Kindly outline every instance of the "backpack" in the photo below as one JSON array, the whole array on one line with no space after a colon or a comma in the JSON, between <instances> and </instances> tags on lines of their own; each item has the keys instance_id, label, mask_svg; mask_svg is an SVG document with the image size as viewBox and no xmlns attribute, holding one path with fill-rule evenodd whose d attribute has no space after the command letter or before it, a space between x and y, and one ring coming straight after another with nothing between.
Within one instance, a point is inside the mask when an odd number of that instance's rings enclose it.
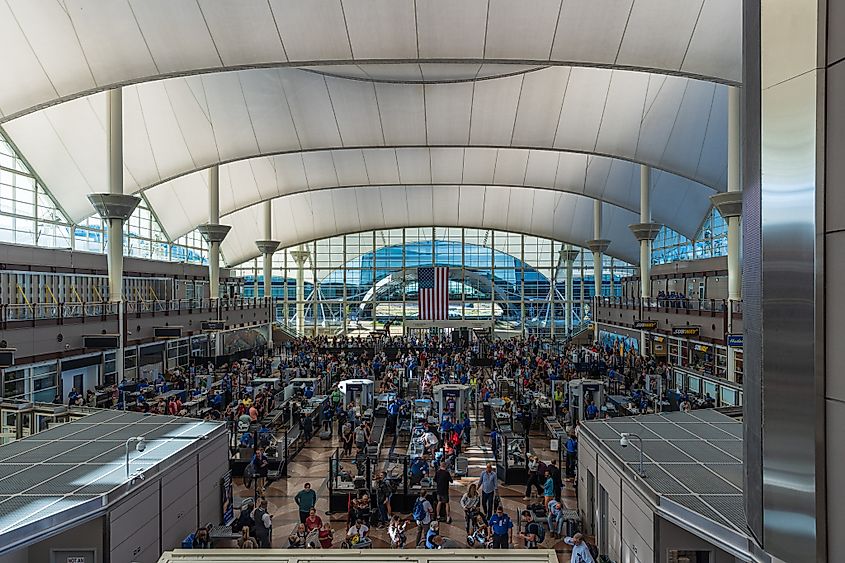
<instances>
[{"instance_id":1,"label":"backpack","mask_svg":"<svg viewBox=\"0 0 845 563\"><path fill-rule=\"evenodd\" d=\"M427 512L425 509L423 501L417 499L414 506L412 516L415 521L419 522L423 522L426 518Z\"/></svg>"},{"instance_id":2,"label":"backpack","mask_svg":"<svg viewBox=\"0 0 845 563\"><path fill-rule=\"evenodd\" d=\"M592 543L584 541L587 545L589 551L594 560L594 561L598 561L599 553L599 551L596 545Z\"/></svg>"},{"instance_id":3,"label":"backpack","mask_svg":"<svg viewBox=\"0 0 845 563\"><path fill-rule=\"evenodd\" d=\"M535 534L537 538L536 541L537 544L543 543L545 539L545 526L537 522L532 522L527 524L526 529L526 534Z\"/></svg>"}]
</instances>

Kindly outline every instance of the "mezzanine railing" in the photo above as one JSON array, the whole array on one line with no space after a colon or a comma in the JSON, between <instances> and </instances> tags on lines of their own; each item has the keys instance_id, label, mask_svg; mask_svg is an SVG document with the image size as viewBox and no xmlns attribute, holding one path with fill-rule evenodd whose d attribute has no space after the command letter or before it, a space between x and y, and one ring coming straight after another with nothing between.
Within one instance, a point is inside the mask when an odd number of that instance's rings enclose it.
<instances>
[{"instance_id":1,"label":"mezzanine railing","mask_svg":"<svg viewBox=\"0 0 845 563\"><path fill-rule=\"evenodd\" d=\"M96 318L102 319L119 315L120 302L112 301L99 302L39 303L14 303L0 304L0 323L5 326L9 322L74 319ZM124 315L134 315L148 313L160 313L204 311L252 309L266 306L270 301L263 298L228 298L214 299L205 298L199 299L145 300L124 301Z\"/></svg>"}]
</instances>

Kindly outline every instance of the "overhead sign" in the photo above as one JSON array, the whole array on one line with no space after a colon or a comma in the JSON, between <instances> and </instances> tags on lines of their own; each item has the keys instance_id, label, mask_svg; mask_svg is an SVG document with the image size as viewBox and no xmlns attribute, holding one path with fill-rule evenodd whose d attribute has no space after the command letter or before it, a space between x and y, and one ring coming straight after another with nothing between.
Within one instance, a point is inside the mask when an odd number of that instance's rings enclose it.
<instances>
[{"instance_id":1,"label":"overhead sign","mask_svg":"<svg viewBox=\"0 0 845 563\"><path fill-rule=\"evenodd\" d=\"M657 321L645 320L638 320L634 322L634 328L638 329L647 330L652 330L657 329L658 323Z\"/></svg>"},{"instance_id":2,"label":"overhead sign","mask_svg":"<svg viewBox=\"0 0 845 563\"><path fill-rule=\"evenodd\" d=\"M83 344L84 348L103 349L114 349L119 347L119 335L115 334L103 334L101 335L83 335Z\"/></svg>"},{"instance_id":3,"label":"overhead sign","mask_svg":"<svg viewBox=\"0 0 845 563\"><path fill-rule=\"evenodd\" d=\"M727 334L727 343L729 347L743 347L743 334Z\"/></svg>"},{"instance_id":4,"label":"overhead sign","mask_svg":"<svg viewBox=\"0 0 845 563\"><path fill-rule=\"evenodd\" d=\"M154 338L180 338L182 335L182 326L166 326L164 327L154 327Z\"/></svg>"},{"instance_id":5,"label":"overhead sign","mask_svg":"<svg viewBox=\"0 0 845 563\"><path fill-rule=\"evenodd\" d=\"M5 368L13 366L15 361L15 349L9 348L0 349L0 368Z\"/></svg>"},{"instance_id":6,"label":"overhead sign","mask_svg":"<svg viewBox=\"0 0 845 563\"><path fill-rule=\"evenodd\" d=\"M201 326L201 330L206 331L220 331L225 330L226 327L225 320L211 320L209 321L202 321Z\"/></svg>"},{"instance_id":7,"label":"overhead sign","mask_svg":"<svg viewBox=\"0 0 845 563\"><path fill-rule=\"evenodd\" d=\"M700 336L700 330L701 330L699 326L684 326L680 327L672 327L672 336L695 337Z\"/></svg>"}]
</instances>

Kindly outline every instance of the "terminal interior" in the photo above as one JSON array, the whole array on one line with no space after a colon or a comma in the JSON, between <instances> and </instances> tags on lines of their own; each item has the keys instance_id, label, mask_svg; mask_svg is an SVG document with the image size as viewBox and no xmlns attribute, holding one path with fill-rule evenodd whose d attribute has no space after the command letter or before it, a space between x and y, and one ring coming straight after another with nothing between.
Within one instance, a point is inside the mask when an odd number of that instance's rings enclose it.
<instances>
[{"instance_id":1,"label":"terminal interior","mask_svg":"<svg viewBox=\"0 0 845 563\"><path fill-rule=\"evenodd\" d=\"M845 467L845 387L840 373L845 249L839 142L844 142L845 45L836 32L845 12L827 0L194 0L7 0L0 10L0 319L0 563L339 562L364 557L372 561L528 561L590 563L809 563L845 561L845 487L836 477Z\"/></svg>"}]
</instances>

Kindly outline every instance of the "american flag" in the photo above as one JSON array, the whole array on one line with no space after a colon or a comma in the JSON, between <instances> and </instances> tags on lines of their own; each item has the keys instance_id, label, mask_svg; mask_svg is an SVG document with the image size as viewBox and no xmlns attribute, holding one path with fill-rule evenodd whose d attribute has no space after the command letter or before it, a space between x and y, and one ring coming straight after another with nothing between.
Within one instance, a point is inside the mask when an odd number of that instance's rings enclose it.
<instances>
[{"instance_id":1,"label":"american flag","mask_svg":"<svg viewBox=\"0 0 845 563\"><path fill-rule=\"evenodd\" d=\"M449 267L418 267L417 272L419 295L418 300L420 320L448 320L448 291Z\"/></svg>"}]
</instances>

